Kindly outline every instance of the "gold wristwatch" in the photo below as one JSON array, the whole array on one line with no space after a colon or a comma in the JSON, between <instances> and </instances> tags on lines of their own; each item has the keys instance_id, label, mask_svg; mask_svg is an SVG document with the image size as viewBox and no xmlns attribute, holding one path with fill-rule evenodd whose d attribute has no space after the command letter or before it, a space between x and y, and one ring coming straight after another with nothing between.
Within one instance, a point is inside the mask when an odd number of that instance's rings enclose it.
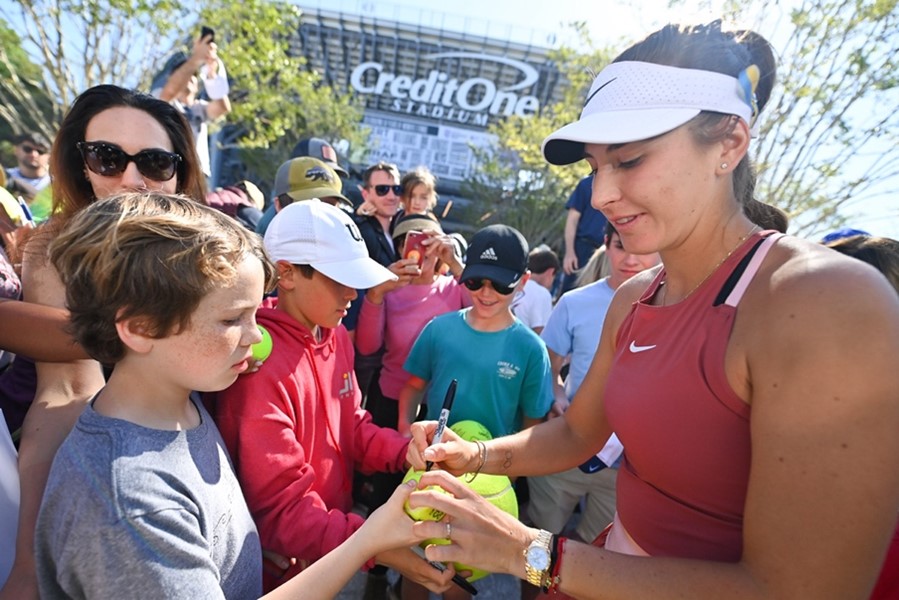
<instances>
[{"instance_id":1,"label":"gold wristwatch","mask_svg":"<svg viewBox=\"0 0 899 600\"><path fill-rule=\"evenodd\" d=\"M545 579L551 576L549 572L551 560L551 549L550 549L552 534L545 530L540 530L537 536L524 551L526 575L526 581L534 586L541 587Z\"/></svg>"}]
</instances>

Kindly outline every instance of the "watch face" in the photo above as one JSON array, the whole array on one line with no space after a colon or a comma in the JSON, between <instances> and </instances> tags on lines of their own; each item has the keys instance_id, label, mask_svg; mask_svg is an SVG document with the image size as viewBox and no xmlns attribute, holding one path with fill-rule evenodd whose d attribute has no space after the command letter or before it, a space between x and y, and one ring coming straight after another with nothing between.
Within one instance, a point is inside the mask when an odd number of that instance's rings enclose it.
<instances>
[{"instance_id":1,"label":"watch face","mask_svg":"<svg viewBox=\"0 0 899 600\"><path fill-rule=\"evenodd\" d=\"M543 571L549 568L550 558L549 554L545 548L539 547L528 547L526 561L534 570Z\"/></svg>"}]
</instances>

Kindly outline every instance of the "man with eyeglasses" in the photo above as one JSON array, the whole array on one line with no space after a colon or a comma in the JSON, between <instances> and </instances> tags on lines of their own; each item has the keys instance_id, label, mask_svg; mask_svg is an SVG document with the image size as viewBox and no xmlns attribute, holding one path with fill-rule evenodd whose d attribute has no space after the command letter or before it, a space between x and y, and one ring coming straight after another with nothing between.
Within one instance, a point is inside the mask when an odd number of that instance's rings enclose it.
<instances>
[{"instance_id":1,"label":"man with eyeglasses","mask_svg":"<svg viewBox=\"0 0 899 600\"><path fill-rule=\"evenodd\" d=\"M358 207L353 218L366 245L371 258L387 268L399 259L398 252L394 247L390 232L390 224L400 207L401 188L400 183L400 173L396 165L384 162L379 162L368 167L362 174L362 184L359 188L364 202ZM359 296L352 304L344 323L352 337L365 290L359 290ZM360 385L365 393L368 378L356 371Z\"/></svg>"},{"instance_id":2,"label":"man with eyeglasses","mask_svg":"<svg viewBox=\"0 0 899 600\"><path fill-rule=\"evenodd\" d=\"M37 132L26 132L15 137L13 141L17 166L7 170L7 187L13 194L22 196L29 203L39 191L50 184L50 178L48 168L50 143L45 136Z\"/></svg>"},{"instance_id":3,"label":"man with eyeglasses","mask_svg":"<svg viewBox=\"0 0 899 600\"><path fill-rule=\"evenodd\" d=\"M380 161L366 169L363 173L360 189L364 203L358 208L356 220L368 248L371 258L386 266L395 261L397 257L389 231L391 221L399 209L402 190L400 183L400 173L396 165Z\"/></svg>"}]
</instances>

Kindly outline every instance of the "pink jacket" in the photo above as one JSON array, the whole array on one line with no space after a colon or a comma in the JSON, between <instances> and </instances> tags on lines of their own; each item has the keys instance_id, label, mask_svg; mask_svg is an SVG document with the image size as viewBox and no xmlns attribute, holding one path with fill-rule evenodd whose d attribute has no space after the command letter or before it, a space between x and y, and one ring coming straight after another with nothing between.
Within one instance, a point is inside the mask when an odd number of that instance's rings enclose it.
<instances>
[{"instance_id":1,"label":"pink jacket","mask_svg":"<svg viewBox=\"0 0 899 600\"><path fill-rule=\"evenodd\" d=\"M381 305L372 304L366 296L361 309L357 325L355 343L360 354L372 354L386 344L379 383L382 393L387 398L398 399L400 392L410 376L402 367L415 341L428 322L436 316L461 309L471 305L470 297L466 289L449 276L438 276L431 285L409 285L387 293Z\"/></svg>"}]
</instances>

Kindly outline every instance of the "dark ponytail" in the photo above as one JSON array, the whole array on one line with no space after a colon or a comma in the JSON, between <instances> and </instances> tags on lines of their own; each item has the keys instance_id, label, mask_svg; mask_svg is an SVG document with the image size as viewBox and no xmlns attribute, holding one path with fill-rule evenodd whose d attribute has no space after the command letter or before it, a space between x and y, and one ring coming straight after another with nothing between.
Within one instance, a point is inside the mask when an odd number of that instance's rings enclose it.
<instances>
[{"instance_id":1,"label":"dark ponytail","mask_svg":"<svg viewBox=\"0 0 899 600\"><path fill-rule=\"evenodd\" d=\"M676 67L706 70L737 77L751 64L759 68L759 80L756 90L756 99L760 113L770 99L776 79L776 61L772 46L764 37L750 30L724 30L720 19L706 24L687 26L669 24L627 49L612 62L639 61ZM756 179L755 171L747 154L733 171L734 193L749 218L756 222L783 224L785 230L786 214L773 207L768 207L754 198ZM736 123L732 115L703 111L688 124L700 144L710 144L719 141L731 133Z\"/></svg>"}]
</instances>

